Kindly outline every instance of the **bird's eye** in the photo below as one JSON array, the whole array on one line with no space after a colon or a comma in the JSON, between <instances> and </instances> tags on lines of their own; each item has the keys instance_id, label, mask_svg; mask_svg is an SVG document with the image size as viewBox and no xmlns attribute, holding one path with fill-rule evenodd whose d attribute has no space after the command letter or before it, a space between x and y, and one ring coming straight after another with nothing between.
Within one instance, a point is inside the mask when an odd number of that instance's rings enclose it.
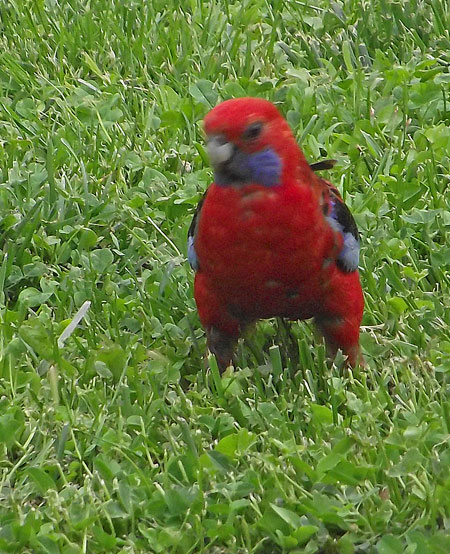
<instances>
[{"instance_id":1,"label":"bird's eye","mask_svg":"<svg viewBox=\"0 0 450 554\"><path fill-rule=\"evenodd\" d=\"M253 140L259 137L263 128L263 124L260 122L254 122L249 125L245 130L242 135L245 141L246 140Z\"/></svg>"}]
</instances>

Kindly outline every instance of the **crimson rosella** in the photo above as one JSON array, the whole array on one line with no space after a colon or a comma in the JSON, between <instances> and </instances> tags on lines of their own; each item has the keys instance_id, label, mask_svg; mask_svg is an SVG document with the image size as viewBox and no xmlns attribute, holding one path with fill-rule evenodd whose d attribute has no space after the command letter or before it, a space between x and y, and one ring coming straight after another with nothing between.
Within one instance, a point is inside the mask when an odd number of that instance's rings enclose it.
<instances>
[{"instance_id":1,"label":"crimson rosella","mask_svg":"<svg viewBox=\"0 0 450 554\"><path fill-rule=\"evenodd\" d=\"M331 162L321 162L309 166L288 125L273 103L258 98L239 98L223 102L209 112L204 121L209 158L214 170L214 182L207 190L197 209L188 234L188 259L195 272L194 293L200 319L206 331L208 347L215 354L221 372L231 363L236 342L246 327L259 319L277 317L301 320L311 318L324 336L330 356L341 349L352 366L360 362L359 335L364 303L358 271L359 255L359 238L355 221L336 188L313 172L333 166Z\"/></svg>"}]
</instances>

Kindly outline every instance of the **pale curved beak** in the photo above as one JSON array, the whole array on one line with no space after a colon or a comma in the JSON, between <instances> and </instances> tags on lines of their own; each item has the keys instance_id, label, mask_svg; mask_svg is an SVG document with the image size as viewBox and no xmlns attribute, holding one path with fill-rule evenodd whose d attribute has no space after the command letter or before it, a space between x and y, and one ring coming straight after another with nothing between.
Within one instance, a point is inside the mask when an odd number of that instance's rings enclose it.
<instances>
[{"instance_id":1,"label":"pale curved beak","mask_svg":"<svg viewBox=\"0 0 450 554\"><path fill-rule=\"evenodd\" d=\"M232 143L227 141L222 135L216 135L208 138L207 145L207 150L210 161L213 166L218 166L225 163L229 161L233 155L234 151L234 147Z\"/></svg>"}]
</instances>

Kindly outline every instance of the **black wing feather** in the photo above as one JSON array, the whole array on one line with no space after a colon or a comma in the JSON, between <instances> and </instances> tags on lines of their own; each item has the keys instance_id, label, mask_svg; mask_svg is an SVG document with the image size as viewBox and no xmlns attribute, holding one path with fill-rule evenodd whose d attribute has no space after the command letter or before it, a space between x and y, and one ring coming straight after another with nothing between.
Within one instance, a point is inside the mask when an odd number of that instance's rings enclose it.
<instances>
[{"instance_id":1,"label":"black wing feather","mask_svg":"<svg viewBox=\"0 0 450 554\"><path fill-rule=\"evenodd\" d=\"M318 171L331 169L336 165L337 161L338 160L331 159L327 160L324 160L310 164L309 163L310 167L313 171Z\"/></svg>"},{"instance_id":2,"label":"black wing feather","mask_svg":"<svg viewBox=\"0 0 450 554\"><path fill-rule=\"evenodd\" d=\"M340 224L344 233L350 232L356 240L360 240L358 229L354 218L350 210L339 195L334 194L334 191L331 191L331 195L335 197L334 209L334 213L336 221Z\"/></svg>"},{"instance_id":3,"label":"black wing feather","mask_svg":"<svg viewBox=\"0 0 450 554\"><path fill-rule=\"evenodd\" d=\"M198 204L195 210L194 215L192 221L188 230L188 238L194 238L195 236L198 221L202 206L206 197L207 191L203 194L203 195Z\"/></svg>"},{"instance_id":4,"label":"black wing feather","mask_svg":"<svg viewBox=\"0 0 450 554\"><path fill-rule=\"evenodd\" d=\"M200 200L195 210L193 218L188 230L188 260L192 268L196 271L199 269L198 259L195 250L195 235L196 237L198 223L202 207L208 191L208 188Z\"/></svg>"}]
</instances>

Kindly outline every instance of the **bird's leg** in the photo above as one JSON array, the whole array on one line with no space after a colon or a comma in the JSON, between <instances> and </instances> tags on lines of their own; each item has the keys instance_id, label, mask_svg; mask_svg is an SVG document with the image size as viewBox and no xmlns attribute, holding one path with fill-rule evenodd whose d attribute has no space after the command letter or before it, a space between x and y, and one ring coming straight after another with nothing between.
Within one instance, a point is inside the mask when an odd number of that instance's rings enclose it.
<instances>
[{"instance_id":1,"label":"bird's leg","mask_svg":"<svg viewBox=\"0 0 450 554\"><path fill-rule=\"evenodd\" d=\"M277 318L277 326L280 338L280 342L284 347L284 355L286 358L285 362L286 367L294 368L298 368L299 364L299 353L297 340L292 333L292 329L291 322L283 318Z\"/></svg>"},{"instance_id":2,"label":"bird's leg","mask_svg":"<svg viewBox=\"0 0 450 554\"><path fill-rule=\"evenodd\" d=\"M320 309L315 315L315 323L324 336L329 354L333 357L339 348L347 357L348 364L353 367L363 362L359 346L359 340L360 326L363 313L364 303L358 272L347 274L337 270L329 281L324 284L324 293L321 300Z\"/></svg>"},{"instance_id":3,"label":"bird's leg","mask_svg":"<svg viewBox=\"0 0 450 554\"><path fill-rule=\"evenodd\" d=\"M327 317L323 315L315 318L315 323L325 339L327 350L330 357L334 358L339 348L347 356L349 365L353 367L364 362L359 347L359 331L360 321L358 317L354 318L342 318L334 316Z\"/></svg>"},{"instance_id":4,"label":"bird's leg","mask_svg":"<svg viewBox=\"0 0 450 554\"><path fill-rule=\"evenodd\" d=\"M227 335L214 326L207 328L206 334L207 338L207 344L209 349L216 357L220 373L223 373L232 362L234 352L238 337Z\"/></svg>"},{"instance_id":5,"label":"bird's leg","mask_svg":"<svg viewBox=\"0 0 450 554\"><path fill-rule=\"evenodd\" d=\"M220 372L224 372L232 361L236 343L241 333L241 321L236 317L231 314L226 303L215 293L211 284L202 272L197 272L194 284L194 289L197 306L200 319L206 331L207 341L208 348L216 357Z\"/></svg>"}]
</instances>

